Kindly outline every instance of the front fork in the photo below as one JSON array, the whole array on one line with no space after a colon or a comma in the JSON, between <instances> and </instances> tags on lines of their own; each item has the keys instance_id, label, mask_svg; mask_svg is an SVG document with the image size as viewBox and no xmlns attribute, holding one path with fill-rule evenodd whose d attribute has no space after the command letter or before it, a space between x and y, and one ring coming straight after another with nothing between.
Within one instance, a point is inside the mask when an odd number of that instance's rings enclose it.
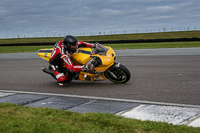
<instances>
[{"instance_id":1,"label":"front fork","mask_svg":"<svg viewBox=\"0 0 200 133\"><path fill-rule=\"evenodd\" d=\"M107 70L112 70L112 68L119 68L120 67L120 63L115 61L114 64Z\"/></svg>"},{"instance_id":2,"label":"front fork","mask_svg":"<svg viewBox=\"0 0 200 133\"><path fill-rule=\"evenodd\" d=\"M110 76L112 76L117 79L117 76L111 71L113 67L114 68L119 68L120 67L120 63L115 61L113 65L106 71L112 75Z\"/></svg>"}]
</instances>

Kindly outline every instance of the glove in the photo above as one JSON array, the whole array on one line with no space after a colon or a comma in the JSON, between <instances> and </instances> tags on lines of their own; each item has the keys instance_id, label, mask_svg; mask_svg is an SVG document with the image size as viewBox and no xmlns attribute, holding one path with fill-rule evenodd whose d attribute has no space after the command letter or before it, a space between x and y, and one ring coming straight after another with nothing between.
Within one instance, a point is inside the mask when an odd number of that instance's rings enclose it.
<instances>
[{"instance_id":1,"label":"glove","mask_svg":"<svg viewBox=\"0 0 200 133\"><path fill-rule=\"evenodd\" d=\"M93 69L94 67L94 65L90 63L91 64L87 64L82 67L82 71L89 71Z\"/></svg>"},{"instance_id":2,"label":"glove","mask_svg":"<svg viewBox=\"0 0 200 133\"><path fill-rule=\"evenodd\" d=\"M87 64L86 66L87 70L92 70L94 67L94 65L92 64Z\"/></svg>"},{"instance_id":3,"label":"glove","mask_svg":"<svg viewBox=\"0 0 200 133\"><path fill-rule=\"evenodd\" d=\"M101 44L100 44L96 42L95 44L94 42L94 48L101 47Z\"/></svg>"}]
</instances>

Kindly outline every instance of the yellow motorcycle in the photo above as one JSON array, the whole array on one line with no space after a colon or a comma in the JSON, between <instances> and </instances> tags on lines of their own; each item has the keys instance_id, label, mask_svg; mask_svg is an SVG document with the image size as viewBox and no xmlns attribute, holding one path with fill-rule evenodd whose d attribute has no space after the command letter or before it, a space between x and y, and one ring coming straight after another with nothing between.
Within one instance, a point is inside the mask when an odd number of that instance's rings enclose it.
<instances>
[{"instance_id":1,"label":"yellow motorcycle","mask_svg":"<svg viewBox=\"0 0 200 133\"><path fill-rule=\"evenodd\" d=\"M125 66L120 63L115 61L116 57L116 55L114 51L111 47L107 46L104 46L100 45L100 47L94 48L87 48L89 47L79 48L75 53L71 55L71 59L74 65L86 65L90 63L94 64L94 69L90 70L83 69L82 71L76 73L68 70L64 64L63 69L64 72L72 77L70 81L74 79L78 80L87 81L99 81L108 79L113 82L118 83L124 83L128 82L131 76L130 72L129 71ZM40 49L37 54L43 59L47 61L50 59L53 48L51 49ZM55 78L55 76L53 72L50 68L42 68L43 72L47 73L51 75Z\"/></svg>"}]
</instances>

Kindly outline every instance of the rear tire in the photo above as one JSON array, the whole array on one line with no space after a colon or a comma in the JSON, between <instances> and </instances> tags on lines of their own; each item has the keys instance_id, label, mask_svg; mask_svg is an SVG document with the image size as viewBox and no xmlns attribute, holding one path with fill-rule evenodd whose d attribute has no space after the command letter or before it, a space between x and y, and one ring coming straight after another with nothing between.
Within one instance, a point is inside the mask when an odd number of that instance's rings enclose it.
<instances>
[{"instance_id":1,"label":"rear tire","mask_svg":"<svg viewBox=\"0 0 200 133\"><path fill-rule=\"evenodd\" d=\"M128 82L131 76L130 72L129 71L126 67L121 64L119 65L121 66L117 67L114 66L109 69L104 73L107 78L111 81L117 83L124 83Z\"/></svg>"}]
</instances>

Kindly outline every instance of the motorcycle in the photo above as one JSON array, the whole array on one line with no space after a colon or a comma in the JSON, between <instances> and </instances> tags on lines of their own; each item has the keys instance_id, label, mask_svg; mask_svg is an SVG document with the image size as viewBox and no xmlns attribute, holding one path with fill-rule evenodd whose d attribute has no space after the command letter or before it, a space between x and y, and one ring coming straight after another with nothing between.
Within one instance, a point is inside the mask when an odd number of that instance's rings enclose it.
<instances>
[{"instance_id":1,"label":"motorcycle","mask_svg":"<svg viewBox=\"0 0 200 133\"><path fill-rule=\"evenodd\" d=\"M67 69L65 65L64 64L63 69L64 73L70 75L70 81L73 80L92 81L100 81L109 79L111 81L115 83L124 83L128 82L131 76L130 72L129 71L125 66L120 63L115 61L116 57L116 54L113 49L109 46L98 45L100 46L95 48L90 48L86 47L80 48L75 53L71 55L71 59L74 65L85 65L93 63L94 67L92 70L83 69L82 71L78 72L74 72ZM50 59L53 48L49 49L42 49L38 50L37 54L43 59L47 61ZM56 79L56 78L53 72L50 68L42 68L43 72L50 74L50 75Z\"/></svg>"}]
</instances>

